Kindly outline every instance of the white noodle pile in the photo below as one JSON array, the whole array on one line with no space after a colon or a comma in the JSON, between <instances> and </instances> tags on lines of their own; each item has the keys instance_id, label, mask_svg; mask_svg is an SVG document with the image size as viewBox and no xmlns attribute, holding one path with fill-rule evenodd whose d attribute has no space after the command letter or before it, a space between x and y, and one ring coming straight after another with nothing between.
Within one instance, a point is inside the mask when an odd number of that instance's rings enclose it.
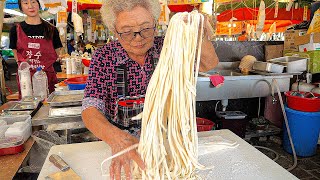
<instances>
[{"instance_id":1,"label":"white noodle pile","mask_svg":"<svg viewBox=\"0 0 320 180\"><path fill-rule=\"evenodd\" d=\"M136 163L133 170L135 178L150 179L189 179L195 177L195 170L203 167L198 162L198 140L196 124L195 102L196 90L196 83L199 67L201 47L203 31L203 23L204 17L196 11L189 13L178 13L173 16L170 22L165 38L159 61L148 86L146 94L142 120L142 127L138 151L146 165L146 171L140 171Z\"/></svg>"}]
</instances>

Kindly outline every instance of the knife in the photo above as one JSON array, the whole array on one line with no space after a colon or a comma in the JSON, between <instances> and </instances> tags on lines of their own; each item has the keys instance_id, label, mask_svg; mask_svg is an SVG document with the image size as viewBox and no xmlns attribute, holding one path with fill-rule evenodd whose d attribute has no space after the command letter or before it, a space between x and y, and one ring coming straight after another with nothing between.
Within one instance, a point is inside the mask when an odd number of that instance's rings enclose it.
<instances>
[{"instance_id":1,"label":"knife","mask_svg":"<svg viewBox=\"0 0 320 180\"><path fill-rule=\"evenodd\" d=\"M81 180L81 177L76 174L73 170L61 157L56 154L52 154L49 158L49 161L53 163L55 166L61 170L61 172L54 173L50 175L45 177L46 180Z\"/></svg>"}]
</instances>

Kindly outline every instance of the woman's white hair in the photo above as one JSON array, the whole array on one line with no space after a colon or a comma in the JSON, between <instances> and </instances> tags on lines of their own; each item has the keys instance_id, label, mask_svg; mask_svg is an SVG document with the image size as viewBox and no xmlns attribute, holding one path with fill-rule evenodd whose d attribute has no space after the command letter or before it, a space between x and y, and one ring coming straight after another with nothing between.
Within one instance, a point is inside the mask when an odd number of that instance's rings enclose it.
<instances>
[{"instance_id":1,"label":"woman's white hair","mask_svg":"<svg viewBox=\"0 0 320 180\"><path fill-rule=\"evenodd\" d=\"M143 7L149 11L153 16L153 17L157 23L157 21L160 15L161 9L160 5L159 0L103 0L102 6L100 10L101 15L104 23L108 28L110 30L114 32L115 30L115 23L117 14L118 14L123 11L129 11L138 6Z\"/></svg>"}]
</instances>

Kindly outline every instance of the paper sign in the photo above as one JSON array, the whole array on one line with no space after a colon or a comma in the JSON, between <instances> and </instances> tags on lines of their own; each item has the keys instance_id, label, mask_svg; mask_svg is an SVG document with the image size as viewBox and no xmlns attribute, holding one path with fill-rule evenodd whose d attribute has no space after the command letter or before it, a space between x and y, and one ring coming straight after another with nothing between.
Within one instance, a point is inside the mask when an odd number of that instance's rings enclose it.
<instances>
[{"instance_id":1,"label":"paper sign","mask_svg":"<svg viewBox=\"0 0 320 180\"><path fill-rule=\"evenodd\" d=\"M57 23L67 23L67 12L65 11L59 11L57 14Z\"/></svg>"}]
</instances>

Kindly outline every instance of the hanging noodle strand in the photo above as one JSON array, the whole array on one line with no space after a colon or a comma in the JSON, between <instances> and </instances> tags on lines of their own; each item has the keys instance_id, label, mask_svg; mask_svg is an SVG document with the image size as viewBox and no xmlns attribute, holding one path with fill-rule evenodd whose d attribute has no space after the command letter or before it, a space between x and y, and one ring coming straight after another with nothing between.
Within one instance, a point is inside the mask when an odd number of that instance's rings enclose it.
<instances>
[{"instance_id":1,"label":"hanging noodle strand","mask_svg":"<svg viewBox=\"0 0 320 180\"><path fill-rule=\"evenodd\" d=\"M154 72L147 89L142 119L142 126L138 151L146 165L146 170L142 171L134 163L133 171L135 178L148 179L186 179L195 178L195 170L204 168L198 162L198 139L196 125L195 100L196 92L196 83L199 67L203 28L204 17L196 11L189 13L178 13L173 16L170 22L166 35L158 64Z\"/></svg>"}]
</instances>

